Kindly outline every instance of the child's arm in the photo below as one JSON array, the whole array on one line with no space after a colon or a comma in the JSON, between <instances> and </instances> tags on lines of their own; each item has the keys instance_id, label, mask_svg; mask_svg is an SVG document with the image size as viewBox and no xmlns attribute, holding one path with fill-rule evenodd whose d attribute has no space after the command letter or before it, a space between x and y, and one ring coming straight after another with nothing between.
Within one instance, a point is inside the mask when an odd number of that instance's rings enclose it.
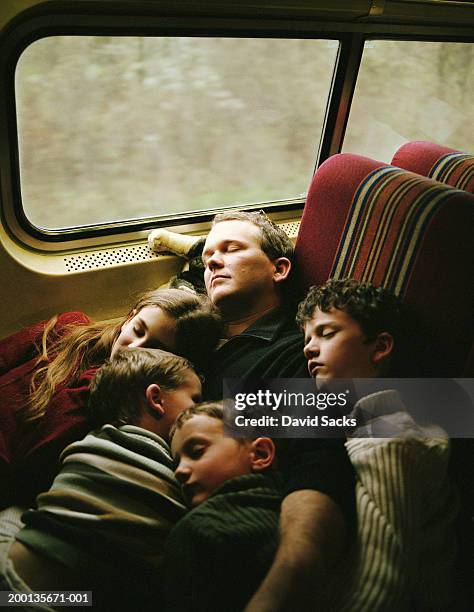
<instances>
[{"instance_id":1,"label":"child's arm","mask_svg":"<svg viewBox=\"0 0 474 612\"><path fill-rule=\"evenodd\" d=\"M284 474L284 490L286 496L283 502L280 523L280 545L269 573L247 607L247 612L275 612L287 610L307 610L324 601L324 588L329 572L342 553L347 534L351 534L355 521L355 476L342 440L336 439L298 440L286 447L279 445L281 468Z\"/></svg>"}]
</instances>

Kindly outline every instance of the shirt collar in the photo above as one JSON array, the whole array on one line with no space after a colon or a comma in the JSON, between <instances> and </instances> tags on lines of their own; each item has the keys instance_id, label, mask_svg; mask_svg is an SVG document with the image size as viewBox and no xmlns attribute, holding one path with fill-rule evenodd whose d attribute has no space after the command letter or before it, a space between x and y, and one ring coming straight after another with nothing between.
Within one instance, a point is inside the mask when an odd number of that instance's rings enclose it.
<instances>
[{"instance_id":1,"label":"shirt collar","mask_svg":"<svg viewBox=\"0 0 474 612\"><path fill-rule=\"evenodd\" d=\"M280 330L287 322L288 316L281 308L277 307L266 314L256 321L235 338L239 336L253 337L261 339L271 343L278 334Z\"/></svg>"}]
</instances>

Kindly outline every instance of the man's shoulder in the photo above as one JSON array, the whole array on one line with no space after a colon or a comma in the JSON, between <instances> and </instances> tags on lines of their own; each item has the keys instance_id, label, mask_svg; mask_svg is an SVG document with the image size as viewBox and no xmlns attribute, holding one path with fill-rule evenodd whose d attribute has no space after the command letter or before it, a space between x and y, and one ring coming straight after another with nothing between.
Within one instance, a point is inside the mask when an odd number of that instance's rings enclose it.
<instances>
[{"instance_id":1,"label":"man's shoulder","mask_svg":"<svg viewBox=\"0 0 474 612\"><path fill-rule=\"evenodd\" d=\"M282 337L293 337L298 339L302 339L302 333L297 326L295 320L294 312L281 308L275 308L262 316L243 332L239 335L245 337L250 336L266 338L267 340L276 341Z\"/></svg>"},{"instance_id":2,"label":"man's shoulder","mask_svg":"<svg viewBox=\"0 0 474 612\"><path fill-rule=\"evenodd\" d=\"M279 353L284 352L298 357L300 361L304 361L302 350L304 342L302 333L298 328L291 313L276 308L262 317L247 329L240 334L231 338L223 348L223 352L235 353L238 354L240 347L245 347L247 351L253 353L257 356L264 355L268 357L273 354L275 356Z\"/></svg>"}]
</instances>

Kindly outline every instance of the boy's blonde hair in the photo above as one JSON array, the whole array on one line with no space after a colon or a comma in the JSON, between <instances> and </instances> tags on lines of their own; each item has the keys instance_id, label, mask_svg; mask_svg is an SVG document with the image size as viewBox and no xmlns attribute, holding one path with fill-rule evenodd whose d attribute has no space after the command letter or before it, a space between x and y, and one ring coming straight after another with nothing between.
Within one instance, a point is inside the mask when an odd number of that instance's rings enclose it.
<instances>
[{"instance_id":1,"label":"boy's blonde hair","mask_svg":"<svg viewBox=\"0 0 474 612\"><path fill-rule=\"evenodd\" d=\"M224 421L224 416L223 401L218 402L204 402L193 406L180 413L176 419L170 431L169 437L170 443L177 430L181 429L186 421L190 420L193 416L203 415L223 421Z\"/></svg>"},{"instance_id":2,"label":"boy's blonde hair","mask_svg":"<svg viewBox=\"0 0 474 612\"><path fill-rule=\"evenodd\" d=\"M184 384L186 377L192 369L191 363L184 358L162 350L147 348L120 348L112 358L107 360L95 376L90 388L89 408L90 418L96 427L108 423L118 426L129 424L133 425L138 423L146 405L145 393L148 386L155 383L165 390L173 390Z\"/></svg>"}]
</instances>

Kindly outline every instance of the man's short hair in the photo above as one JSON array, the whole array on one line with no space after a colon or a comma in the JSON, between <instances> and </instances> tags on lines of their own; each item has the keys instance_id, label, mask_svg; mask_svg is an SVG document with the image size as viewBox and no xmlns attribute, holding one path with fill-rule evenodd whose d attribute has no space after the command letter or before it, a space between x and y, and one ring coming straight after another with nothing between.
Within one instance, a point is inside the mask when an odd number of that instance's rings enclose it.
<instances>
[{"instance_id":1,"label":"man's short hair","mask_svg":"<svg viewBox=\"0 0 474 612\"><path fill-rule=\"evenodd\" d=\"M175 389L183 384L192 367L191 363L184 358L162 350L149 348L120 348L113 357L106 361L96 374L90 387L89 410L90 419L96 427L108 423L118 426L128 424L133 425L138 423L146 406L145 391L150 384L157 383L162 389L169 390Z\"/></svg>"},{"instance_id":2,"label":"man's short hair","mask_svg":"<svg viewBox=\"0 0 474 612\"><path fill-rule=\"evenodd\" d=\"M294 246L292 241L282 228L277 225L262 211L230 211L228 212L220 213L215 216L213 222L213 226L220 222L229 221L246 221L251 223L259 228L261 236L261 247L263 251L272 261L280 257L285 257L293 261L294 253Z\"/></svg>"},{"instance_id":3,"label":"man's short hair","mask_svg":"<svg viewBox=\"0 0 474 612\"><path fill-rule=\"evenodd\" d=\"M299 326L303 329L305 323L312 319L317 308L323 312L329 312L332 307L344 311L359 324L368 342L375 340L380 332L389 332L394 340L394 347L390 361L390 370L400 377L407 366L409 349L409 345L415 341L419 334L415 333L415 322L414 315L401 300L390 290L347 278L345 279L331 279L322 286L318 287L314 286L310 288L306 298L299 304L296 320Z\"/></svg>"},{"instance_id":4,"label":"man's short hair","mask_svg":"<svg viewBox=\"0 0 474 612\"><path fill-rule=\"evenodd\" d=\"M182 428L185 422L189 420L195 416L202 415L208 416L219 420L224 421L224 416L223 401L218 401L216 402L204 402L193 406L185 410L178 415L170 431L169 437L170 443L176 431Z\"/></svg>"}]
</instances>

